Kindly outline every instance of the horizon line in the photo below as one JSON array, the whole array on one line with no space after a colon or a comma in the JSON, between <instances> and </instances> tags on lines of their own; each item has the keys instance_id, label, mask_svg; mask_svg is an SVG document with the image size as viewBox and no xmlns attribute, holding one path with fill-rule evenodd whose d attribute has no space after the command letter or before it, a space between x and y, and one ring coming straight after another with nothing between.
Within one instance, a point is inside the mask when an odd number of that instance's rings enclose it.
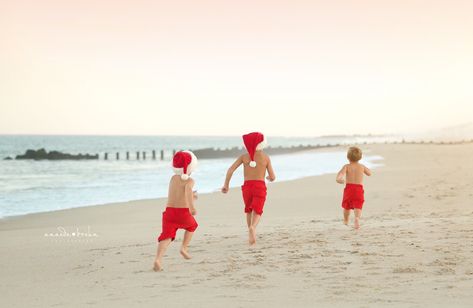
<instances>
[{"instance_id":1,"label":"horizon line","mask_svg":"<svg viewBox=\"0 0 473 308\"><path fill-rule=\"evenodd\" d=\"M35 136L58 137L240 137L243 135L210 135L206 134L200 135L192 135L178 134L174 135L168 134L155 134L157 135L149 134L142 134L144 135L136 134L70 134L58 134L16 133L8 134L0 133L0 136L25 136ZM358 133L352 134L337 134L315 135L309 135L305 136L301 135L276 135L264 134L269 137L284 138L324 138L347 137L382 137L402 135L403 134L385 133L381 133L377 134L373 133L368 133L364 134Z\"/></svg>"}]
</instances>

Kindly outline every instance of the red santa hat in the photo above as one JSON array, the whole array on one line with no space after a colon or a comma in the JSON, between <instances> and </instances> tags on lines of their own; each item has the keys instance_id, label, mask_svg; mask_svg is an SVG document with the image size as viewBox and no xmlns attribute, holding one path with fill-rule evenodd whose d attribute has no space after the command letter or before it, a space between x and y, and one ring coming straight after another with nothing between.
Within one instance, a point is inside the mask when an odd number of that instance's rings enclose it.
<instances>
[{"instance_id":1,"label":"red santa hat","mask_svg":"<svg viewBox=\"0 0 473 308\"><path fill-rule=\"evenodd\" d=\"M172 165L173 169L176 174L181 176L182 180L186 180L189 179L189 175L194 171L197 165L197 159L195 155L190 151L180 151L174 154Z\"/></svg>"},{"instance_id":2,"label":"red santa hat","mask_svg":"<svg viewBox=\"0 0 473 308\"><path fill-rule=\"evenodd\" d=\"M251 160L249 164L250 167L256 167L256 161L254 161L254 156L256 151L261 150L267 145L266 140L263 134L258 132L253 132L242 136L244 137L243 138L244 144L247 150Z\"/></svg>"}]
</instances>

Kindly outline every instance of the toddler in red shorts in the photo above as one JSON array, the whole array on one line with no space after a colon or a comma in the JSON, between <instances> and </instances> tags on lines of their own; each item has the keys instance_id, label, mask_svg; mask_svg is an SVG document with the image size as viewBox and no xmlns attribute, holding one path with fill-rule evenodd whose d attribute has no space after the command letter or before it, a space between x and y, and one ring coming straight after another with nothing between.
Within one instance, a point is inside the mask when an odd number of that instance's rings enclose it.
<instances>
[{"instance_id":1,"label":"toddler in red shorts","mask_svg":"<svg viewBox=\"0 0 473 308\"><path fill-rule=\"evenodd\" d=\"M271 182L275 180L275 174L269 156L263 152L263 148L267 145L264 135L258 132L253 132L243 136L243 141L248 153L240 156L231 166L227 172L225 182L221 190L224 194L228 192L231 178L235 170L243 163L244 169L244 185L241 187L244 203L249 236L249 244L253 246L256 242L256 228L261 217L266 198L266 189L265 176L268 171L267 179Z\"/></svg>"},{"instance_id":2,"label":"toddler in red shorts","mask_svg":"<svg viewBox=\"0 0 473 308\"><path fill-rule=\"evenodd\" d=\"M178 229L185 229L184 237L180 251L181 255L186 259L190 259L191 257L188 252L188 246L195 231L198 225L193 216L197 213L194 207L194 201L197 197L193 190L194 180L188 176L195 170L197 163L197 159L193 153L189 151L181 151L174 154L172 166L176 175L172 176L169 185L167 206L162 216L162 232L158 239L158 243L157 254L154 263L154 271L162 271L162 258L169 244L174 240Z\"/></svg>"},{"instance_id":3,"label":"toddler in red shorts","mask_svg":"<svg viewBox=\"0 0 473 308\"><path fill-rule=\"evenodd\" d=\"M360 229L360 221L364 198L363 177L364 175L371 176L371 171L365 166L359 163L362 157L362 151L357 147L350 147L347 154L349 164L344 165L337 175L336 179L337 183L343 184L346 183L344 191L342 205L344 218L343 223L348 226L349 220L350 210L354 210L355 216L354 225L355 229Z\"/></svg>"}]
</instances>

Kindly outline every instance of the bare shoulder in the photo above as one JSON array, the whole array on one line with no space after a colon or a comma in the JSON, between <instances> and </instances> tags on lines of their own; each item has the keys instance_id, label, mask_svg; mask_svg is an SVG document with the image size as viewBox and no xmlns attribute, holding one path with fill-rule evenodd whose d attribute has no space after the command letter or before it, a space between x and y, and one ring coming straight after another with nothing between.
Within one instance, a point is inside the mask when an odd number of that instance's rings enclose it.
<instances>
[{"instance_id":1,"label":"bare shoulder","mask_svg":"<svg viewBox=\"0 0 473 308\"><path fill-rule=\"evenodd\" d=\"M169 187L172 189L175 189L183 184L180 183L181 179L180 176L177 175L173 175L170 179L169 183Z\"/></svg>"},{"instance_id":2,"label":"bare shoulder","mask_svg":"<svg viewBox=\"0 0 473 308\"><path fill-rule=\"evenodd\" d=\"M190 179L186 180L186 184L184 185L188 186L193 187L195 183L195 180L192 178L188 178Z\"/></svg>"},{"instance_id":3,"label":"bare shoulder","mask_svg":"<svg viewBox=\"0 0 473 308\"><path fill-rule=\"evenodd\" d=\"M248 162L250 161L250 157L249 154L245 153L247 154L244 154L240 155L238 159L236 160L243 162Z\"/></svg>"}]
</instances>

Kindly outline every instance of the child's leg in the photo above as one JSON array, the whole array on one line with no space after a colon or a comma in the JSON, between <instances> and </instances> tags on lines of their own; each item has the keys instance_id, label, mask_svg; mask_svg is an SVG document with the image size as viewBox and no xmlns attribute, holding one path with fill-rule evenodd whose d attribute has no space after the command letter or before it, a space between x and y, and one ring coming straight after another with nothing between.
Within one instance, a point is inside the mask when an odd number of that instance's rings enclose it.
<instances>
[{"instance_id":1,"label":"child's leg","mask_svg":"<svg viewBox=\"0 0 473 308\"><path fill-rule=\"evenodd\" d=\"M253 211L246 213L246 223L248 226L248 243L252 244L253 239L251 229L251 221L253 217Z\"/></svg>"},{"instance_id":2,"label":"child's leg","mask_svg":"<svg viewBox=\"0 0 473 308\"><path fill-rule=\"evenodd\" d=\"M250 213L246 213L247 227L250 228L252 219L252 212L248 212Z\"/></svg>"},{"instance_id":3,"label":"child's leg","mask_svg":"<svg viewBox=\"0 0 473 308\"><path fill-rule=\"evenodd\" d=\"M164 255L167 248L171 242L171 238L170 238L160 241L158 245L156 258L154 264L154 271L160 271L163 269L161 264L162 258Z\"/></svg>"},{"instance_id":4,"label":"child's leg","mask_svg":"<svg viewBox=\"0 0 473 308\"><path fill-rule=\"evenodd\" d=\"M186 259L191 259L191 256L187 253L188 246L192 238L194 232L185 231L184 237L181 248L180 252L182 256Z\"/></svg>"},{"instance_id":5,"label":"child's leg","mask_svg":"<svg viewBox=\"0 0 473 308\"><path fill-rule=\"evenodd\" d=\"M256 228L260 220L261 216L255 212L252 212L252 217L251 224L249 228L249 244L252 245L256 243Z\"/></svg>"},{"instance_id":6,"label":"child's leg","mask_svg":"<svg viewBox=\"0 0 473 308\"><path fill-rule=\"evenodd\" d=\"M360 227L360 221L362 210L360 209L354 209L355 215L355 220L354 225L355 229L359 229Z\"/></svg>"},{"instance_id":7,"label":"child's leg","mask_svg":"<svg viewBox=\"0 0 473 308\"><path fill-rule=\"evenodd\" d=\"M343 223L346 225L348 225L349 221L350 210L348 210L344 209L343 212L344 220L343 218Z\"/></svg>"}]
</instances>

